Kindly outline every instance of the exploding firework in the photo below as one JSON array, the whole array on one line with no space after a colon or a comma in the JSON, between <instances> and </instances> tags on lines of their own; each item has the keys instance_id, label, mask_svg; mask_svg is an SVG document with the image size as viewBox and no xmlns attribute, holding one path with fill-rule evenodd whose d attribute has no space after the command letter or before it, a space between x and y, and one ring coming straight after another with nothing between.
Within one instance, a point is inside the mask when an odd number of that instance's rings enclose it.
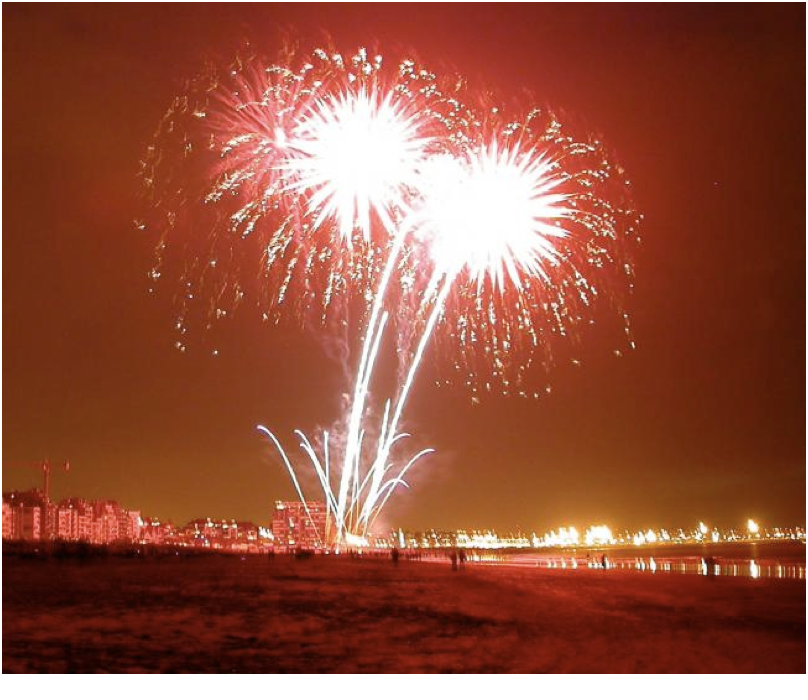
<instances>
[{"instance_id":1,"label":"exploding firework","mask_svg":"<svg viewBox=\"0 0 808 700\"><path fill-rule=\"evenodd\" d=\"M417 174L424 161L430 139L418 137L424 126L412 109L412 102L390 91L385 94L352 87L337 95L329 95L317 100L293 129L289 143L291 153L282 166L293 181L289 188L305 196L305 208L313 217L313 227L318 228L330 220L335 221L340 235L349 246L357 228L366 241L371 237L371 214L375 213L380 219L383 232L393 232L397 227L396 214L407 210L406 193L413 188Z\"/></svg>"},{"instance_id":2,"label":"exploding firework","mask_svg":"<svg viewBox=\"0 0 808 700\"><path fill-rule=\"evenodd\" d=\"M594 323L596 312L605 302L617 309L624 326L627 346L634 347L624 306L634 280L630 256L637 239L641 217L632 206L623 170L613 163L600 141L574 138L550 110L533 109L524 120L504 121L498 109L483 131L470 135L468 148L453 158L433 159L433 169L428 172L421 209L413 214L411 225L433 270L425 297L444 295L433 307L446 314L445 352L472 391L488 390L539 397L526 380L526 371L535 358L549 367L554 339L574 335L579 327ZM428 315L421 318L421 326L430 324Z\"/></svg>"},{"instance_id":3,"label":"exploding firework","mask_svg":"<svg viewBox=\"0 0 808 700\"><path fill-rule=\"evenodd\" d=\"M603 272L617 270L630 285L631 271L623 252L636 235L637 217L628 205L622 175L598 143L571 138L553 114L535 109L522 121L505 121L496 109L477 115L427 71L406 60L387 73L379 56L370 58L363 49L347 62L338 53L319 50L300 61L291 56L264 68L255 58L195 81L164 117L143 171L163 233L153 278L161 277L172 232L195 225L207 233L181 247L182 300L178 328L183 334L192 300L213 298L208 314L218 316L243 298L244 271L253 257L260 259L258 301L268 319L288 310L298 319L314 307L323 321L336 308L335 299L354 294L365 302L359 359L351 403L339 431L340 455L330 448L331 434L324 430L319 450L302 431L295 432L325 499L335 544L366 533L412 465L432 450L423 450L409 458L392 459L395 446L406 436L398 428L425 351L438 326L444 329L453 365L464 373L467 386L509 391L523 385L525 369L535 354L549 353L549 334L562 335L590 316L596 296L618 285ZM385 403L377 429L368 425L373 372L389 325L397 325L400 386ZM306 501L296 470L274 433L259 425L277 448L301 501Z\"/></svg>"},{"instance_id":4,"label":"exploding firework","mask_svg":"<svg viewBox=\"0 0 808 700\"><path fill-rule=\"evenodd\" d=\"M160 231L156 263L150 273L155 285L163 278L179 278L178 327L182 336L194 313L206 327L246 299L259 306L267 319L295 318L307 322L316 314L321 322L348 297L370 300L386 263L392 235L407 206L408 193L420 161L446 141L451 104L441 96L434 76L407 60L385 71L380 56L369 57L363 49L347 60L338 52L319 49L306 56L287 51L279 62L267 63L253 55L240 58L223 70L211 66L187 85L162 118L140 170L149 208L141 227Z\"/></svg>"}]
</instances>

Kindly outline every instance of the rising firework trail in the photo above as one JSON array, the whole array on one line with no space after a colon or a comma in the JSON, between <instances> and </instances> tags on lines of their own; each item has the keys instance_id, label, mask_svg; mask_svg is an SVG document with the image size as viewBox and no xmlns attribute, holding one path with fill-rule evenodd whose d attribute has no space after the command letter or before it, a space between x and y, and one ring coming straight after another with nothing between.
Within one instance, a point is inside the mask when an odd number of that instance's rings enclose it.
<instances>
[{"instance_id":1,"label":"rising firework trail","mask_svg":"<svg viewBox=\"0 0 808 700\"><path fill-rule=\"evenodd\" d=\"M213 292L211 312L222 316L246 294L241 285L250 240L258 247L263 285L259 298L266 319L318 309L323 323L340 308L336 300L353 294L367 302L350 408L338 433L341 455L328 446L333 434L323 431L320 452L302 431L295 432L325 499L331 526L331 543L337 547L365 535L411 467L431 449L400 461L391 459L395 446L408 435L399 431L404 409L430 341L440 326L449 342L453 366L465 373L467 386L509 390L525 381L525 370L535 350L547 351L549 334L565 335L570 327L586 318L604 280L600 270L618 268L630 285L631 269L624 261L624 245L634 239L637 219L625 198L625 182L598 142L572 140L552 113L534 110L522 121L505 121L497 108L474 111L455 96L462 83L440 89L437 77L405 60L393 71L384 71L381 58L361 50L347 62L337 52L318 50L302 61L292 54L266 68L253 58L193 83L166 114L144 166L144 177L163 234L152 279L162 277L171 232L182 227L199 207L209 237L186 244L189 261L180 273L183 291L177 327L183 337L191 307L202 291ZM368 425L374 370L390 326L397 326L400 386L385 403L378 428ZM278 450L300 500L307 501L295 468L276 436L264 426L258 426Z\"/></svg>"}]
</instances>

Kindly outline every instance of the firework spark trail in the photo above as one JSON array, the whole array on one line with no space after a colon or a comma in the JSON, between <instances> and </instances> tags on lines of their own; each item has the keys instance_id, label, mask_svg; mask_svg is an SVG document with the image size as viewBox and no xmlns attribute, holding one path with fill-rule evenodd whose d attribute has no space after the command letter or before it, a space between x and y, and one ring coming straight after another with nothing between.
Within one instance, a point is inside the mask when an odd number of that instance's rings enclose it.
<instances>
[{"instance_id":1,"label":"firework spark trail","mask_svg":"<svg viewBox=\"0 0 808 700\"><path fill-rule=\"evenodd\" d=\"M353 432L348 433L345 460L341 471L339 491L336 496L329 479L328 432L324 431L324 465L320 462L315 449L302 431L294 430L301 441L300 447L308 457L317 477L326 500L327 511L333 515L336 532L336 546L340 545L347 534L361 527L363 535L372 517L379 513L397 485L407 485L402 477L420 458L432 452L431 448L422 450L409 460L396 477L383 484L379 483L390 467L384 463L376 463L370 467L361 484L361 447L363 434L360 427L365 408L371 374L375 364L388 316L387 312L382 312L373 332L369 328L363 348L363 357L356 384L356 394L352 408L352 419L356 416ZM282 458L300 498L305 504L305 496L286 453L273 433L263 425L258 425L258 430L269 436ZM398 440L404 438L405 434L394 435L388 440L384 431L379 439L386 447L386 455ZM361 505L359 500L367 483L372 477L371 488ZM384 296L379 294L377 307L381 309ZM361 508L361 513L349 519L355 508ZM353 493L349 503L348 490L353 484ZM386 413L382 425L386 425ZM385 495L380 505L379 499Z\"/></svg>"},{"instance_id":2,"label":"firework spark trail","mask_svg":"<svg viewBox=\"0 0 808 700\"><path fill-rule=\"evenodd\" d=\"M423 355L436 324L442 312L446 298L451 288L452 278L446 275L440 291L435 301L424 330L420 337L419 342L414 354L404 383L397 398L394 412L388 423L386 410L382 425L382 430L378 444L377 455L369 473L373 473L368 503L375 503L386 485L382 487L381 480L385 473L387 461L391 450L397 440L405 435L397 433L398 425ZM367 508L363 511L361 520L364 524L369 525L372 513L371 508ZM416 459L433 450L426 450L421 453L399 473L398 481L416 460ZM390 494L384 500L385 504Z\"/></svg>"},{"instance_id":3,"label":"firework spark trail","mask_svg":"<svg viewBox=\"0 0 808 700\"><path fill-rule=\"evenodd\" d=\"M341 474L335 519L339 530L337 535L339 539L344 528L347 505L348 490L353 479L355 486L358 476L362 437L360 433L361 421L364 414L371 376L381 342L387 319L387 312L383 313L375 329L373 325L381 308L383 296L377 293L374 302L373 315L363 345L361 362L360 362L346 440L345 454Z\"/></svg>"},{"instance_id":4,"label":"firework spark trail","mask_svg":"<svg viewBox=\"0 0 808 700\"><path fill-rule=\"evenodd\" d=\"M346 446L340 484L336 521L340 527L344 524L345 509L352 463L360 458L359 441L358 436L365 408L371 374L375 363L375 352L371 352L371 345L369 341L378 334L378 341L374 343L377 351L387 317L386 311L379 322L379 318L389 282L396 265L404 238L398 234L395 239L377 291L374 295L374 301L368 326L363 343L346 438Z\"/></svg>"}]
</instances>

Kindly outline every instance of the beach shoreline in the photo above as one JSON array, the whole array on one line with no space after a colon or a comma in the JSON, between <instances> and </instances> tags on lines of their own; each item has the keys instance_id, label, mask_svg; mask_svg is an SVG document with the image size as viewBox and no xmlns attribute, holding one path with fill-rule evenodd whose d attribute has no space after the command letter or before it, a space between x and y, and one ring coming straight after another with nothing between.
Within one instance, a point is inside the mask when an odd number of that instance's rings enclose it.
<instances>
[{"instance_id":1,"label":"beach shoreline","mask_svg":"<svg viewBox=\"0 0 808 700\"><path fill-rule=\"evenodd\" d=\"M141 559L40 560L3 556L3 672L384 673L612 673L736 673L805 672L805 581L658 575L596 570L573 571L467 565L464 571L452 571L449 560L401 561L397 566L385 558L208 556Z\"/></svg>"}]
</instances>

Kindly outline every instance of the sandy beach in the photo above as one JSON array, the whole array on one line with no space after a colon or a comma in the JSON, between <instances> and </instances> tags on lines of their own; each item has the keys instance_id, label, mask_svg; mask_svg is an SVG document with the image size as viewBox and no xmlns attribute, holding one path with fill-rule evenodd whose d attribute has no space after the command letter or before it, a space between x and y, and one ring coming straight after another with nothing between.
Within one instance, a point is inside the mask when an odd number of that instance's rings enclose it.
<instances>
[{"instance_id":1,"label":"sandy beach","mask_svg":"<svg viewBox=\"0 0 808 700\"><path fill-rule=\"evenodd\" d=\"M289 557L179 556L145 559L25 559L3 556L3 672L263 672L268 673L415 672L424 673L707 672L732 673L805 672L805 581L660 575L649 576L619 571L561 571L468 565L465 571L453 572L448 562L420 562L322 557L300 560Z\"/></svg>"}]
</instances>

